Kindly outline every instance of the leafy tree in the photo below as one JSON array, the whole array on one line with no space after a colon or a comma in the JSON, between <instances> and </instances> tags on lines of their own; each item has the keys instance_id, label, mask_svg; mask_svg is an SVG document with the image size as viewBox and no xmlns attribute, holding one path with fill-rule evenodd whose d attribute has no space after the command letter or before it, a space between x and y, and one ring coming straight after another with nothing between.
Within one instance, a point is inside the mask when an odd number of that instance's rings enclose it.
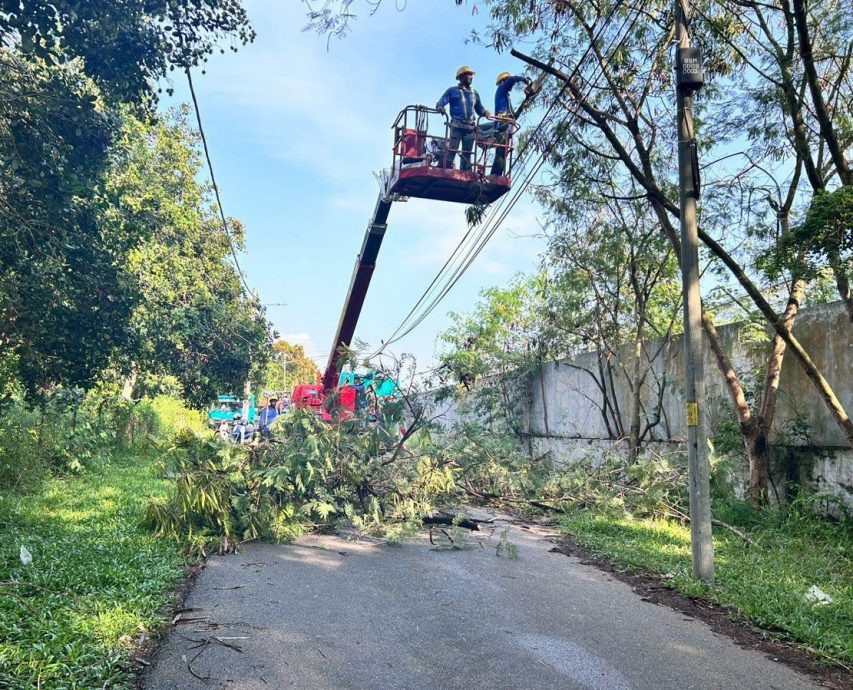
<instances>
[{"instance_id":1,"label":"leafy tree","mask_svg":"<svg viewBox=\"0 0 853 690\"><path fill-rule=\"evenodd\" d=\"M663 397L669 381L655 372L655 363L668 353L673 335L681 330L679 316L681 287L675 257L647 206L636 201L624 203L593 194L584 208L584 221L579 223L580 207L574 209L571 221L561 212L559 201L550 215L551 238L545 259L552 275L545 305L545 317L542 321L543 337L552 343L550 350L570 355L593 351L597 354L597 367L591 370L575 364L590 376L601 395L599 407L606 428L613 439L627 438L631 465L637 461L640 444L651 435L661 421ZM628 389L630 402L627 409L621 408L615 382L621 379Z\"/></svg>"},{"instance_id":2,"label":"leafy tree","mask_svg":"<svg viewBox=\"0 0 853 690\"><path fill-rule=\"evenodd\" d=\"M114 143L122 132L119 103L153 104L157 80L175 66L188 67L204 60L222 38L245 42L254 37L238 0L97 0L86 2L0 1L0 217L0 342L15 354L18 373L31 397L52 383L90 387L109 361L133 339L130 318L134 303L132 279L124 269L128 255L140 238L109 218L116 214L104 192Z\"/></svg>"},{"instance_id":3,"label":"leafy tree","mask_svg":"<svg viewBox=\"0 0 853 690\"><path fill-rule=\"evenodd\" d=\"M71 0L1 0L0 5L0 37L12 44L25 56L60 64L81 60L84 70L111 98L123 102L152 100L154 83L175 67L190 67L206 61L210 54L218 50L224 52L219 43L230 38L232 51L238 43L249 43L256 37L240 0L87 0L83 2Z\"/></svg>"},{"instance_id":4,"label":"leafy tree","mask_svg":"<svg viewBox=\"0 0 853 690\"><path fill-rule=\"evenodd\" d=\"M316 383L320 374L319 370L313 360L306 357L303 346L289 343L283 340L276 340L272 345L270 360L266 365L263 380L262 390L283 391L290 391L295 385Z\"/></svg>"},{"instance_id":5,"label":"leafy tree","mask_svg":"<svg viewBox=\"0 0 853 690\"><path fill-rule=\"evenodd\" d=\"M570 65L571 78L550 87L557 113L544 124L543 143L557 176L559 195L566 213L583 201L598 180L615 180L617 189L636 189L632 197L621 201L645 200L657 218L661 231L679 256L677 185L671 153L675 146L675 126L671 123L672 79L667 57L672 27L669 2L646 3L641 10L616 1L591 5L573 0L558 3L534 2L522 8L508 0L491 0L492 42L499 49L522 38L534 41L538 53ZM763 243L745 244L733 229L747 236L758 226L766 227L766 216L778 222L782 234L797 197L799 165L792 157L791 175L780 184L767 177L748 192L737 184L748 173L767 169L741 137L751 133L745 116L741 127L716 128L711 124L699 144L708 152L717 146L726 150L717 157L732 158L731 150L742 151L750 167L733 173L727 199L731 213L713 214L713 208L704 208L699 235L713 257L738 282L779 336L769 347L762 407L753 410L743 383L720 342L710 312L703 310L703 329L725 381L755 470L754 500L761 502L766 491L767 438L772 422L781 363L786 347L790 347L845 434L853 441L853 425L832 388L790 332L805 285L795 280L791 283L791 299L781 316L770 306L759 286L764 277L752 269L758 252L766 252L773 233L752 234ZM740 114L751 93L733 99L728 78L737 66L727 46L711 39L698 21L692 26L705 44L707 86L694 108L698 128L718 121L712 116L724 111ZM778 156L789 150L784 140L774 147L765 146L762 154L778 168ZM776 184L777 194L758 193L767 184ZM764 208L755 215L755 199L766 200ZM731 242L736 249L727 252L726 242ZM767 120L767 102L761 121Z\"/></svg>"},{"instance_id":6,"label":"leafy tree","mask_svg":"<svg viewBox=\"0 0 853 690\"><path fill-rule=\"evenodd\" d=\"M107 157L116 122L100 107L97 88L72 65L51 68L43 61L26 61L13 51L0 52L0 279L0 339L17 357L19 374L31 396L48 384L89 385L106 364L113 352L127 341L131 296L120 264L135 238L114 233L100 223L102 200L99 186L108 162Z\"/></svg>"},{"instance_id":7,"label":"leafy tree","mask_svg":"<svg viewBox=\"0 0 853 690\"><path fill-rule=\"evenodd\" d=\"M507 286L488 288L481 293L480 300L469 315L451 314L454 324L439 337L449 347L441 356L442 367L466 389L473 392L470 404L477 416L494 431L507 431L520 437L524 432L520 416L520 403L525 395L529 375L539 369L546 354L545 343L540 337L537 319L541 312L545 275L530 277L518 275Z\"/></svg>"},{"instance_id":8,"label":"leafy tree","mask_svg":"<svg viewBox=\"0 0 853 690\"><path fill-rule=\"evenodd\" d=\"M241 390L251 371L261 371L267 358L270 339L268 324L256 300L244 298L239 276L229 260L232 242L241 243L242 226L232 219L227 230L223 228L212 203L210 188L198 182L203 168L198 134L188 126L186 109L180 109L163 120L148 122L128 116L106 190L109 200L107 216L118 234L139 237L139 242L129 253L125 270L134 280L136 300L130 323L134 337L121 355L137 370L175 376L181 383L188 402L203 407L220 392Z\"/></svg>"}]
</instances>

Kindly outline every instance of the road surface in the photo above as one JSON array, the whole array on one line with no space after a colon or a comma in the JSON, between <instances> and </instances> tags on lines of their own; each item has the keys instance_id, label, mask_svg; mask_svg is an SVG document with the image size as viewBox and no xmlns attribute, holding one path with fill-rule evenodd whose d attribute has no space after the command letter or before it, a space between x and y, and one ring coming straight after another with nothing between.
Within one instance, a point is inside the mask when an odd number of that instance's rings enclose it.
<instances>
[{"instance_id":1,"label":"road surface","mask_svg":"<svg viewBox=\"0 0 853 690\"><path fill-rule=\"evenodd\" d=\"M336 688L451 689L469 690L513 688L704 690L741 688L797 690L818 687L796 672L712 632L704 623L668 608L645 602L625 583L563 554L548 552L553 545L546 532L509 524L508 540L517 548L517 558L497 557L497 546L506 524L497 522L481 535L471 532L461 550L435 549L426 538L403 547L337 536L313 536L295 545L249 545L242 554L211 558L193 586L178 624L172 627L145 677L144 690L268 690L282 688L321 690Z\"/></svg>"}]
</instances>

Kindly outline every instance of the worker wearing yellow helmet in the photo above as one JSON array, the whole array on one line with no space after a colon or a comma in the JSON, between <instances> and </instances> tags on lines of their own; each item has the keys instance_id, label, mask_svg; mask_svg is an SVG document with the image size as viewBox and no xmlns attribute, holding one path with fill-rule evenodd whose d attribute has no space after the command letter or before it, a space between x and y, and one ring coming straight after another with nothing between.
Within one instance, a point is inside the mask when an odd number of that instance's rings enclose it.
<instances>
[{"instance_id":1,"label":"worker wearing yellow helmet","mask_svg":"<svg viewBox=\"0 0 853 690\"><path fill-rule=\"evenodd\" d=\"M466 65L459 68L456 73L458 84L447 89L436 104L436 109L446 115L445 107L449 105L450 113L450 124L449 147L444 166L449 168L453 166L453 162L461 142L460 161L460 169L471 171L471 153L475 139L476 116L490 115L482 104L479 94L472 86L473 77L476 72Z\"/></svg>"},{"instance_id":2,"label":"worker wearing yellow helmet","mask_svg":"<svg viewBox=\"0 0 853 690\"><path fill-rule=\"evenodd\" d=\"M529 95L531 82L529 78L522 76L514 76L505 71L499 74L496 79L495 108L496 116L515 119L515 113L510 98L510 93L515 85L522 82L526 84L525 93ZM507 137L506 135L507 127L506 123L498 123L495 129L495 157L491 170L491 175L502 175L505 167Z\"/></svg>"}]
</instances>

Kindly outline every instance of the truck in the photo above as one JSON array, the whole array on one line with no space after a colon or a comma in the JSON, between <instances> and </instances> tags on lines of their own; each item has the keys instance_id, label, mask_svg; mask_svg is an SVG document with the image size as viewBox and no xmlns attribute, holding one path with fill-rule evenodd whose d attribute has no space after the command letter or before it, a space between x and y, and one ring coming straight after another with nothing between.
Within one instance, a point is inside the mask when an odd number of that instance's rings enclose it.
<instances>
[{"instance_id":1,"label":"truck","mask_svg":"<svg viewBox=\"0 0 853 690\"><path fill-rule=\"evenodd\" d=\"M248 422L254 423L258 413L257 409L255 396L249 396L248 400L232 395L219 395L217 398L217 406L209 410L208 419L208 424L211 429L218 429L223 421L227 422L230 426L233 422L235 414L239 414L243 415L248 402L248 410L245 414Z\"/></svg>"}]
</instances>

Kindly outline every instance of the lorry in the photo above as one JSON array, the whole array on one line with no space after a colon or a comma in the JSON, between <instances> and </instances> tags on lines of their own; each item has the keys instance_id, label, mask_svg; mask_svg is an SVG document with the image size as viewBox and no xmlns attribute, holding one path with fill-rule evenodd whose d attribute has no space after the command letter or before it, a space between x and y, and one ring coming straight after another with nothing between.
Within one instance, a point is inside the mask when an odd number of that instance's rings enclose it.
<instances>
[{"instance_id":1,"label":"lorry","mask_svg":"<svg viewBox=\"0 0 853 690\"><path fill-rule=\"evenodd\" d=\"M217 398L217 406L209 410L208 419L208 424L211 429L218 429L223 421L231 425L236 414L244 415L249 423L254 423L257 413L256 401L255 396L249 396L248 400L232 395L219 395ZM248 406L248 411L244 411Z\"/></svg>"}]
</instances>

